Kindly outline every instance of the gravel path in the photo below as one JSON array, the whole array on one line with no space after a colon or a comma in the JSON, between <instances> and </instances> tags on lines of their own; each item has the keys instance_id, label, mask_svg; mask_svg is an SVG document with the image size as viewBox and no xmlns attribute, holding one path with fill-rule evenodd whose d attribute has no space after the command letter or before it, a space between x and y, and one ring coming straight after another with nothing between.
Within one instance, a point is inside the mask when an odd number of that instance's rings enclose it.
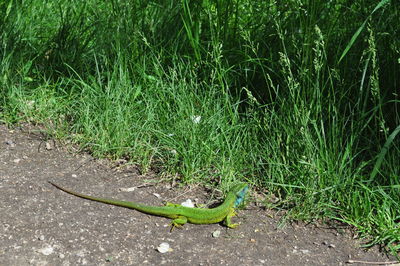
<instances>
[{"instance_id":1,"label":"gravel path","mask_svg":"<svg viewBox=\"0 0 400 266\"><path fill-rule=\"evenodd\" d=\"M44 140L43 135L34 131L28 127L12 129L0 124L0 265L136 265L140 264L157 265L340 265L353 260L368 262L385 262L394 260L388 258L375 247L366 251L360 248L361 242L353 238L350 230L344 229L337 230L315 225L288 225L280 230L275 212L262 209L250 204L234 220L242 224L236 229L227 229L219 224L207 225L185 225L183 229L170 232L168 219L146 215L132 210L84 200L67 194L51 186L47 181L51 180L68 188L91 195L129 200L160 206L164 200L180 203L188 199L196 200L200 203L205 203L212 193L198 187L185 189L171 188L165 183L156 183L157 179L155 175L140 175L134 167L126 167L122 170L112 169L106 161L93 159L88 154L73 154L64 147L59 147L52 141ZM167 244L166 253L160 252ZM353 265L362 265L366 263L356 263Z\"/></svg>"}]
</instances>

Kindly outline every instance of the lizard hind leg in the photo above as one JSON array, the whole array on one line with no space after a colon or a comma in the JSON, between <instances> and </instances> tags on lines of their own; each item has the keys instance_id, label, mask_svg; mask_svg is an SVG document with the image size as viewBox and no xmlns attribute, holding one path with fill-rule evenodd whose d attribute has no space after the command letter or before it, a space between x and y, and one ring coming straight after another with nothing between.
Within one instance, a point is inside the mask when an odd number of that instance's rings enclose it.
<instances>
[{"instance_id":1,"label":"lizard hind leg","mask_svg":"<svg viewBox=\"0 0 400 266\"><path fill-rule=\"evenodd\" d=\"M171 203L172 202L166 202L165 206L170 207L183 207L179 204Z\"/></svg>"},{"instance_id":2,"label":"lizard hind leg","mask_svg":"<svg viewBox=\"0 0 400 266\"><path fill-rule=\"evenodd\" d=\"M170 232L172 232L172 231L175 227L179 229L181 229L182 226L187 223L187 217L183 216L178 216L178 217L172 220L171 224L171 228Z\"/></svg>"}]
</instances>

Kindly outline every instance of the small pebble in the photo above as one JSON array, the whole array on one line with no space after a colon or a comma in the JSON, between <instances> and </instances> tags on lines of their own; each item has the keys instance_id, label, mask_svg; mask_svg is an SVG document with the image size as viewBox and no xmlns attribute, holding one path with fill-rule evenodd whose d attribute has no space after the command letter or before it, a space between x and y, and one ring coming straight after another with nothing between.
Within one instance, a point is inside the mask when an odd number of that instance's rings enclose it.
<instances>
[{"instance_id":1,"label":"small pebble","mask_svg":"<svg viewBox=\"0 0 400 266\"><path fill-rule=\"evenodd\" d=\"M48 142L47 141L45 145L47 151L48 150L52 150L52 147L50 143Z\"/></svg>"},{"instance_id":2,"label":"small pebble","mask_svg":"<svg viewBox=\"0 0 400 266\"><path fill-rule=\"evenodd\" d=\"M220 236L221 232L220 230L217 230L213 232L212 235L214 238L218 238Z\"/></svg>"},{"instance_id":3,"label":"small pebble","mask_svg":"<svg viewBox=\"0 0 400 266\"><path fill-rule=\"evenodd\" d=\"M181 203L182 206L187 207L193 208L195 207L194 204L191 199L187 199L186 201Z\"/></svg>"},{"instance_id":4,"label":"small pebble","mask_svg":"<svg viewBox=\"0 0 400 266\"><path fill-rule=\"evenodd\" d=\"M40 253L47 256L53 253L54 251L53 247L49 246L46 247L38 250L39 254Z\"/></svg>"},{"instance_id":5,"label":"small pebble","mask_svg":"<svg viewBox=\"0 0 400 266\"><path fill-rule=\"evenodd\" d=\"M160 244L157 248L157 250L161 253L165 253L173 250L170 247L169 243L164 242Z\"/></svg>"},{"instance_id":6,"label":"small pebble","mask_svg":"<svg viewBox=\"0 0 400 266\"><path fill-rule=\"evenodd\" d=\"M15 147L16 145L14 141L10 140L6 140L5 143L8 145L10 145L10 147Z\"/></svg>"},{"instance_id":7,"label":"small pebble","mask_svg":"<svg viewBox=\"0 0 400 266\"><path fill-rule=\"evenodd\" d=\"M302 250L304 249L300 250L303 254L307 254L311 252L308 250Z\"/></svg>"},{"instance_id":8,"label":"small pebble","mask_svg":"<svg viewBox=\"0 0 400 266\"><path fill-rule=\"evenodd\" d=\"M132 187L128 188L120 188L120 191L127 192L131 192L135 190L137 188L135 187Z\"/></svg>"}]
</instances>

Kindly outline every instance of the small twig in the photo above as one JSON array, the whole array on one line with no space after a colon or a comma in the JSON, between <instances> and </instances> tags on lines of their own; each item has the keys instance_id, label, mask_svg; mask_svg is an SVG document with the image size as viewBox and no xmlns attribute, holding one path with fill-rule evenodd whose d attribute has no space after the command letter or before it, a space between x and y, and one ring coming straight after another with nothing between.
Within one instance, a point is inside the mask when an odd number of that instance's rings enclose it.
<instances>
[{"instance_id":1,"label":"small twig","mask_svg":"<svg viewBox=\"0 0 400 266\"><path fill-rule=\"evenodd\" d=\"M178 198L183 196L190 192L198 186L194 186L196 187L192 187L183 192L176 196L172 198L171 198L167 200L172 202L174 201Z\"/></svg>"},{"instance_id":2,"label":"small twig","mask_svg":"<svg viewBox=\"0 0 400 266\"><path fill-rule=\"evenodd\" d=\"M95 158L91 157L90 158L85 161L86 162L81 163L78 167L74 169L75 173L77 171L85 165L90 162L95 160Z\"/></svg>"},{"instance_id":3,"label":"small twig","mask_svg":"<svg viewBox=\"0 0 400 266\"><path fill-rule=\"evenodd\" d=\"M355 263L359 263L373 265L382 265L397 264L398 262L399 261L395 261L379 262L369 261L353 260L349 260L345 262L351 264Z\"/></svg>"}]
</instances>

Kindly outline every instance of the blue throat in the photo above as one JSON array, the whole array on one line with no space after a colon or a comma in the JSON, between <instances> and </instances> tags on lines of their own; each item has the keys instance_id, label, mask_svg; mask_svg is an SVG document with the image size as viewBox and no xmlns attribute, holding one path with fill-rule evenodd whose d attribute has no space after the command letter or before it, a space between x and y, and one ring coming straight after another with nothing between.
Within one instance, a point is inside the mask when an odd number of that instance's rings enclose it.
<instances>
[{"instance_id":1,"label":"blue throat","mask_svg":"<svg viewBox=\"0 0 400 266\"><path fill-rule=\"evenodd\" d=\"M239 206L243 201L248 190L248 186L244 187L241 191L237 193L237 196L235 201L234 206L235 207Z\"/></svg>"}]
</instances>

